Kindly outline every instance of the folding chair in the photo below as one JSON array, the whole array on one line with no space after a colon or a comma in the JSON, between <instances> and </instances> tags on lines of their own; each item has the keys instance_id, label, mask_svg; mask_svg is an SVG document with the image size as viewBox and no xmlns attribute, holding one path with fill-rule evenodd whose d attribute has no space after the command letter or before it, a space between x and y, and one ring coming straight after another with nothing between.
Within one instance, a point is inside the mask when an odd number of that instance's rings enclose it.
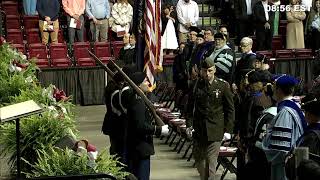
<instances>
[{"instance_id":1,"label":"folding chair","mask_svg":"<svg viewBox=\"0 0 320 180\"><path fill-rule=\"evenodd\" d=\"M224 168L224 170L221 177L221 180L223 180L227 173L229 171L236 174L237 173L237 169L233 164L234 160L235 160L238 148L232 146L236 145L235 136L236 138L235 134L231 139L227 141L223 141L221 145L222 146L228 143L227 147L224 148L226 149L222 149L220 148L218 159L218 164L216 168L217 171L219 167L221 164ZM227 159L230 158L231 158L231 160Z\"/></svg>"}]
</instances>

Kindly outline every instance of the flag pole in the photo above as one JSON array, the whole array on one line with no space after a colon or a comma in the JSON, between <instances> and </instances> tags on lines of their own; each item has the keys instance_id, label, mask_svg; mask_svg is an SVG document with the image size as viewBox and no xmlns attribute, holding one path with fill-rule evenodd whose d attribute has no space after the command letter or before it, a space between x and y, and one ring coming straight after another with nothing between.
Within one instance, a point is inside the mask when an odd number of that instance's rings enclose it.
<instances>
[{"instance_id":1,"label":"flag pole","mask_svg":"<svg viewBox=\"0 0 320 180\"><path fill-rule=\"evenodd\" d=\"M135 91L142 99L150 110L155 120L157 125L161 126L165 125L161 118L160 118L156 112L155 108L151 101L150 101L139 87L126 75L118 65L111 60L110 59L109 63L112 63L125 80ZM107 72L108 73L112 72L107 66L103 64L101 60L94 54L89 50L88 49L88 53L93 57L96 62L104 68ZM113 75L112 76L113 78Z\"/></svg>"}]
</instances>

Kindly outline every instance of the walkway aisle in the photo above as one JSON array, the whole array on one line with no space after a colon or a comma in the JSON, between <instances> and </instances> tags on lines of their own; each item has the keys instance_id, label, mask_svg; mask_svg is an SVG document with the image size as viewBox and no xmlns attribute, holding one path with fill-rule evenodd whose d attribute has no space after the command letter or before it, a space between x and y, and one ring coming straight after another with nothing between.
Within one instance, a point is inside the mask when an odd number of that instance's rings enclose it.
<instances>
[{"instance_id":1,"label":"walkway aisle","mask_svg":"<svg viewBox=\"0 0 320 180\"><path fill-rule=\"evenodd\" d=\"M168 145L164 144L164 140L160 140L159 138L155 138L154 140L156 155L152 156L151 171L151 180L198 180L200 179L197 172L195 168L192 168L193 160L187 163L186 159L181 159L182 154L178 154L174 151L172 151L173 147L169 147ZM97 146L98 150L108 147L109 149L109 141L107 137L101 133L101 127L103 120L105 112L105 106L101 105L102 106L76 106L76 119L79 132L80 136L86 138L93 144ZM225 180L236 180L235 175L228 173ZM222 168L219 168L218 174L222 174Z\"/></svg>"}]
</instances>

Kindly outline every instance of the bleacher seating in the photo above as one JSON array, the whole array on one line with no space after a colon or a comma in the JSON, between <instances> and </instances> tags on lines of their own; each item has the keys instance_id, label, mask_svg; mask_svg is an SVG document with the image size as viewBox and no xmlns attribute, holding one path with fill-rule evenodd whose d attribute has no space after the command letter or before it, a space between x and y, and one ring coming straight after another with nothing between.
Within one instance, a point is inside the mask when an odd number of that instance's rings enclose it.
<instances>
[{"instance_id":1,"label":"bleacher seating","mask_svg":"<svg viewBox=\"0 0 320 180\"><path fill-rule=\"evenodd\" d=\"M39 29L39 17L37 16L25 16L27 15L23 16L23 21L24 29L32 29L36 28Z\"/></svg>"},{"instance_id":2,"label":"bleacher seating","mask_svg":"<svg viewBox=\"0 0 320 180\"><path fill-rule=\"evenodd\" d=\"M168 65L173 64L175 57L175 55L164 55L163 58L163 65Z\"/></svg>"},{"instance_id":3,"label":"bleacher seating","mask_svg":"<svg viewBox=\"0 0 320 180\"><path fill-rule=\"evenodd\" d=\"M294 51L291 49L287 49L283 50L276 50L275 53L275 57L278 58L294 58L295 54L294 56Z\"/></svg>"},{"instance_id":4,"label":"bleacher seating","mask_svg":"<svg viewBox=\"0 0 320 180\"><path fill-rule=\"evenodd\" d=\"M114 41L112 42L113 48L113 55L116 59L119 55L120 50L124 45L122 41Z\"/></svg>"},{"instance_id":5,"label":"bleacher seating","mask_svg":"<svg viewBox=\"0 0 320 180\"><path fill-rule=\"evenodd\" d=\"M30 59L34 57L36 57L36 64L41 68L46 67L50 67L50 64L48 58L48 51L47 46L41 43L37 43L33 44L29 44L29 51L28 58Z\"/></svg>"},{"instance_id":6,"label":"bleacher seating","mask_svg":"<svg viewBox=\"0 0 320 180\"><path fill-rule=\"evenodd\" d=\"M78 66L95 66L95 62L91 57L88 52L89 48L91 50L89 42L75 42L73 46L74 52L74 57Z\"/></svg>"},{"instance_id":7,"label":"bleacher seating","mask_svg":"<svg viewBox=\"0 0 320 180\"><path fill-rule=\"evenodd\" d=\"M72 63L68 56L67 51L67 45L64 43L52 43L54 44L50 44L49 49L49 54L51 62L51 67L66 67L71 66Z\"/></svg>"},{"instance_id":8,"label":"bleacher seating","mask_svg":"<svg viewBox=\"0 0 320 180\"><path fill-rule=\"evenodd\" d=\"M107 64L109 60L113 60L114 59L111 55L111 50L109 42L95 42L94 47L94 51L96 56L100 58L103 63Z\"/></svg>"},{"instance_id":9,"label":"bleacher seating","mask_svg":"<svg viewBox=\"0 0 320 180\"><path fill-rule=\"evenodd\" d=\"M18 2L14 1L3 1L1 5L3 10L5 11L6 15L17 15L19 14L18 9L19 9L18 6Z\"/></svg>"},{"instance_id":10,"label":"bleacher seating","mask_svg":"<svg viewBox=\"0 0 320 180\"><path fill-rule=\"evenodd\" d=\"M21 30L19 29L7 29L7 38L6 36L7 42L10 42L14 44L23 44L23 34Z\"/></svg>"},{"instance_id":11,"label":"bleacher seating","mask_svg":"<svg viewBox=\"0 0 320 180\"><path fill-rule=\"evenodd\" d=\"M40 32L39 33L39 28L34 28L32 29L26 29L26 39L29 44L36 43L41 43Z\"/></svg>"},{"instance_id":12,"label":"bleacher seating","mask_svg":"<svg viewBox=\"0 0 320 180\"><path fill-rule=\"evenodd\" d=\"M6 28L9 29L21 29L20 18L18 15L7 15L6 18Z\"/></svg>"},{"instance_id":13,"label":"bleacher seating","mask_svg":"<svg viewBox=\"0 0 320 180\"><path fill-rule=\"evenodd\" d=\"M24 44L10 44L20 52L24 54L26 54L26 49Z\"/></svg>"},{"instance_id":14,"label":"bleacher seating","mask_svg":"<svg viewBox=\"0 0 320 180\"><path fill-rule=\"evenodd\" d=\"M282 42L283 42L282 37L280 36L274 36L272 40L272 50L278 50L283 49L283 45L284 46Z\"/></svg>"},{"instance_id":15,"label":"bleacher seating","mask_svg":"<svg viewBox=\"0 0 320 180\"><path fill-rule=\"evenodd\" d=\"M273 57L273 52L271 51L256 51L257 54L261 54L266 56L267 59L269 59Z\"/></svg>"},{"instance_id":16,"label":"bleacher seating","mask_svg":"<svg viewBox=\"0 0 320 180\"><path fill-rule=\"evenodd\" d=\"M312 49L295 49L295 56L298 58L306 58L311 57L313 56L312 51Z\"/></svg>"}]
</instances>

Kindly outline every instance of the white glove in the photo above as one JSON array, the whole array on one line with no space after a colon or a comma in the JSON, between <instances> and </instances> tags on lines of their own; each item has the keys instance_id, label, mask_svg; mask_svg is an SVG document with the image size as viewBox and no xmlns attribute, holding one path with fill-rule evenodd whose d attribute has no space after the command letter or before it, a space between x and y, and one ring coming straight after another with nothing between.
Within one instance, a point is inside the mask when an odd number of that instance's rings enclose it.
<instances>
[{"instance_id":1,"label":"white glove","mask_svg":"<svg viewBox=\"0 0 320 180\"><path fill-rule=\"evenodd\" d=\"M189 139L190 138L191 138L194 131L195 130L191 127L190 127L186 129L186 133Z\"/></svg>"},{"instance_id":2,"label":"white glove","mask_svg":"<svg viewBox=\"0 0 320 180\"><path fill-rule=\"evenodd\" d=\"M169 135L169 130L168 125L163 125L161 128L161 134L162 136L166 136Z\"/></svg>"}]
</instances>

